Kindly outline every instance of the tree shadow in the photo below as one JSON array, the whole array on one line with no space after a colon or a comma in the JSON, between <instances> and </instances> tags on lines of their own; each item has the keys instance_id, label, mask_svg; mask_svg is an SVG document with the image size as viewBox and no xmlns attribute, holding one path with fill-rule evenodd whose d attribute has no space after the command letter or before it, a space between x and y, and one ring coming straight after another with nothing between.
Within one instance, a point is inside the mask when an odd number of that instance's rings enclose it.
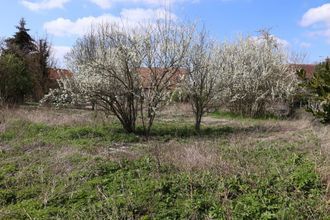
<instances>
[{"instance_id":1,"label":"tree shadow","mask_svg":"<svg viewBox=\"0 0 330 220\"><path fill-rule=\"evenodd\" d=\"M194 129L194 125L192 124L163 123L156 123L152 128L148 138L152 138L156 139L161 138L171 138L176 139L178 138L185 139L193 137L204 138L208 138L225 137L229 135L235 134L240 135L238 134L243 134L247 135L251 134L260 134L272 132L281 132L281 126L252 125L247 127L230 126L226 125L208 126L202 126L201 130L198 132ZM137 127L136 134L141 137L145 137L142 127Z\"/></svg>"}]
</instances>

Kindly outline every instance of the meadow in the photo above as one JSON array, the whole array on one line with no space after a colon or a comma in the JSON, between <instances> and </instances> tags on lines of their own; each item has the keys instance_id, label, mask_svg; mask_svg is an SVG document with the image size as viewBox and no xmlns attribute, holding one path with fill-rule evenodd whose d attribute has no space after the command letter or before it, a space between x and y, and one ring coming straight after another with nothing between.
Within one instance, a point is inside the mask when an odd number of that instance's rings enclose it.
<instances>
[{"instance_id":1,"label":"meadow","mask_svg":"<svg viewBox=\"0 0 330 220\"><path fill-rule=\"evenodd\" d=\"M161 113L148 138L140 134L126 134L115 117L105 117L102 113L95 111L27 107L0 110L0 219L330 219L330 128L313 121L307 113L301 113L292 119L262 118L256 119L244 117L221 111L208 114L203 120L201 132L197 134L194 129L194 120L188 106L180 104L168 107Z\"/></svg>"}]
</instances>

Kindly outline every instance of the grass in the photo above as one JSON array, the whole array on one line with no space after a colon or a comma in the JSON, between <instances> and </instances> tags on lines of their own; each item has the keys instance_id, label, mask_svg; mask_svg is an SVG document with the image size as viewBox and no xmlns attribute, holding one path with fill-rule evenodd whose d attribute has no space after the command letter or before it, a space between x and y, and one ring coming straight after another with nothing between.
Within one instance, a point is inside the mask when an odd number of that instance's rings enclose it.
<instances>
[{"instance_id":1,"label":"grass","mask_svg":"<svg viewBox=\"0 0 330 220\"><path fill-rule=\"evenodd\" d=\"M51 126L41 123L34 123L18 120L10 124L4 132L0 135L0 139L3 143L18 147L24 145L30 145L36 142L40 142L46 144L65 145L87 147L93 145L105 145L112 142L136 142L140 139L138 136L131 134L126 134L117 123L110 126L100 125L66 125Z\"/></svg>"},{"instance_id":2,"label":"grass","mask_svg":"<svg viewBox=\"0 0 330 220\"><path fill-rule=\"evenodd\" d=\"M40 110L40 118L36 112L12 112L0 126L0 219L326 219L330 218L328 182L326 170L328 158L320 138L305 121L259 120L250 123L245 119L229 117L223 115L205 119L201 134L194 134L192 120L186 118L176 121L163 120L156 123L149 140L145 140L141 136L125 134L116 121L109 119L104 121L89 112L57 112ZM54 116L58 117L62 116L67 118L60 122L49 119ZM78 118L79 114L86 114L84 118Z\"/></svg>"},{"instance_id":3,"label":"grass","mask_svg":"<svg viewBox=\"0 0 330 220\"><path fill-rule=\"evenodd\" d=\"M250 121L257 120L279 120L280 118L274 115L269 115L252 118L250 117L244 116L240 114L234 113L229 111L217 110L219 111L215 111L211 113L210 112L210 116L217 118L227 119L244 120Z\"/></svg>"}]
</instances>

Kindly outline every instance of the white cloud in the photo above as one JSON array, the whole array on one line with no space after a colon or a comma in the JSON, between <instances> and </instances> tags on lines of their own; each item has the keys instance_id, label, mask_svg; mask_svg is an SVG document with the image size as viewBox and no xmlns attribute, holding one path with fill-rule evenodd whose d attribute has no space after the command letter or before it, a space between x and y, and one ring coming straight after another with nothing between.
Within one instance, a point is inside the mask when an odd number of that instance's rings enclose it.
<instances>
[{"instance_id":1,"label":"white cloud","mask_svg":"<svg viewBox=\"0 0 330 220\"><path fill-rule=\"evenodd\" d=\"M123 9L120 14L122 19L127 20L129 20L138 22L142 21L155 20L165 18L165 16L170 16L171 20L176 20L177 18L177 16L175 14L167 12L165 9L158 8L160 9L147 9L137 8L135 9Z\"/></svg>"},{"instance_id":2,"label":"white cloud","mask_svg":"<svg viewBox=\"0 0 330 220\"><path fill-rule=\"evenodd\" d=\"M59 8L63 8L65 4L69 2L71 0L43 0L39 2L32 2L29 0L22 0L21 2L24 6L30 10L36 11L40 10L51 9Z\"/></svg>"},{"instance_id":3,"label":"white cloud","mask_svg":"<svg viewBox=\"0 0 330 220\"><path fill-rule=\"evenodd\" d=\"M91 0L89 1L97 5L103 9L107 9L111 7L112 5L112 4L111 0Z\"/></svg>"},{"instance_id":4,"label":"white cloud","mask_svg":"<svg viewBox=\"0 0 330 220\"><path fill-rule=\"evenodd\" d=\"M194 3L200 0L88 0L91 2L95 4L104 9L106 9L110 8L113 4L118 3L127 3L142 4L150 6L169 6L178 3L183 2L190 1Z\"/></svg>"},{"instance_id":5,"label":"white cloud","mask_svg":"<svg viewBox=\"0 0 330 220\"><path fill-rule=\"evenodd\" d=\"M330 26L330 2L319 7L309 9L303 16L300 23L302 25L300 26L307 27L313 25L313 24L322 23L327 24L325 25Z\"/></svg>"},{"instance_id":6,"label":"white cloud","mask_svg":"<svg viewBox=\"0 0 330 220\"><path fill-rule=\"evenodd\" d=\"M56 63L60 66L63 66L64 64L64 58L67 53L70 52L71 48L72 47L64 46L54 46L52 47L53 49L53 53L55 60L59 63Z\"/></svg>"},{"instance_id":7,"label":"white cloud","mask_svg":"<svg viewBox=\"0 0 330 220\"><path fill-rule=\"evenodd\" d=\"M125 24L129 27L133 27L145 22L151 21L156 19L160 19L164 17L167 12L163 9L142 9L139 8L135 9L125 9L121 11L120 16L115 16L110 14L106 14L96 17L91 16L87 17L83 17L76 20L72 20L63 18L59 18L55 20L44 23L44 29L49 33L58 36L69 36L73 35L77 36L81 36L91 29L92 25L108 22L109 23ZM175 19L177 18L174 14L170 14L171 19Z\"/></svg>"},{"instance_id":8,"label":"white cloud","mask_svg":"<svg viewBox=\"0 0 330 220\"><path fill-rule=\"evenodd\" d=\"M299 24L303 27L310 27L313 29L309 33L310 36L322 36L327 38L327 42L330 43L330 2L319 7L309 9L303 16Z\"/></svg>"}]
</instances>

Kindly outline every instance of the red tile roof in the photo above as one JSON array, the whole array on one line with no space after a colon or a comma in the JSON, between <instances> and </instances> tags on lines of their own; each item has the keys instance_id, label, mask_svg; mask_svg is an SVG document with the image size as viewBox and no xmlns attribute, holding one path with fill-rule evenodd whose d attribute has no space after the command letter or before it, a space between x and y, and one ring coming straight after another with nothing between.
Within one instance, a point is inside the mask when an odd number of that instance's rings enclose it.
<instances>
[{"instance_id":1,"label":"red tile roof","mask_svg":"<svg viewBox=\"0 0 330 220\"><path fill-rule=\"evenodd\" d=\"M48 76L50 80L57 80L61 78L66 77L71 78L73 75L73 73L68 70L64 69L50 68L48 71Z\"/></svg>"},{"instance_id":2,"label":"red tile roof","mask_svg":"<svg viewBox=\"0 0 330 220\"><path fill-rule=\"evenodd\" d=\"M151 68L141 67L143 68L138 68L137 72L139 73L142 79L142 83L144 88L150 88L150 83L152 79L152 77L155 77L156 80L160 80L161 77L163 77L163 74L172 74L171 70L168 70L168 73L166 73L166 69L162 68ZM169 85L168 87L172 89L173 88L181 81L182 81L187 72L185 69L181 68L179 68L174 74L173 76L164 76L164 78L170 78L169 81Z\"/></svg>"}]
</instances>

